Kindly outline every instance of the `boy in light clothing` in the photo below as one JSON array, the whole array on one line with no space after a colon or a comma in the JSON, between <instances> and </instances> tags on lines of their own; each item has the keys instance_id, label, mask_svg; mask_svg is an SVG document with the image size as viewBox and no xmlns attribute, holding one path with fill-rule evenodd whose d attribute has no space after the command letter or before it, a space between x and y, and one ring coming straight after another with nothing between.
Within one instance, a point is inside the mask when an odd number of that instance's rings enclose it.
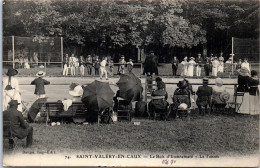
<instances>
[{"instance_id":1,"label":"boy in light clothing","mask_svg":"<svg viewBox=\"0 0 260 168\"><path fill-rule=\"evenodd\" d=\"M107 62L107 57L104 57L100 64L100 78L102 81L102 77L104 73L105 75L106 80L108 80L106 68L105 69Z\"/></svg>"}]
</instances>

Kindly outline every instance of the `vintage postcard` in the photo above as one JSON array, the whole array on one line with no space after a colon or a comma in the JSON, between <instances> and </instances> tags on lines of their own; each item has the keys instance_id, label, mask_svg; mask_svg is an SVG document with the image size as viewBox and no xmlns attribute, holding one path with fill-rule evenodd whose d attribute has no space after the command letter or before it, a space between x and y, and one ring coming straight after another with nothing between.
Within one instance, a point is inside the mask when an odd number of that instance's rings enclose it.
<instances>
[{"instance_id":1,"label":"vintage postcard","mask_svg":"<svg viewBox=\"0 0 260 168\"><path fill-rule=\"evenodd\" d=\"M2 23L3 27L2 40L2 93L3 149L2 162L3 166L86 166L171 167L256 167L260 166L259 133L259 117L260 113L259 78L260 69L259 56L259 1L249 0L241 1L169 0L2 0Z\"/></svg>"}]
</instances>

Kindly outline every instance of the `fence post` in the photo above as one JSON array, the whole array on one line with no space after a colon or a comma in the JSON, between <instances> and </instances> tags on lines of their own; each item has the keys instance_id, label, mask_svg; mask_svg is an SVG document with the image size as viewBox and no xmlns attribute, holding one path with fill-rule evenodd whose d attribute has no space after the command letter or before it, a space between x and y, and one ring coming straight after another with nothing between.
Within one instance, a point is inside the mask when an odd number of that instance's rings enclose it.
<instances>
[{"instance_id":1,"label":"fence post","mask_svg":"<svg viewBox=\"0 0 260 168\"><path fill-rule=\"evenodd\" d=\"M63 37L61 37L61 69L63 69Z\"/></svg>"},{"instance_id":2,"label":"fence post","mask_svg":"<svg viewBox=\"0 0 260 168\"><path fill-rule=\"evenodd\" d=\"M44 62L45 71L45 75L47 71L46 66L46 62Z\"/></svg>"},{"instance_id":3,"label":"fence post","mask_svg":"<svg viewBox=\"0 0 260 168\"><path fill-rule=\"evenodd\" d=\"M14 48L15 50L14 45L14 36L12 36L12 47L13 61L13 68L15 68L15 61L14 63L15 57L15 53Z\"/></svg>"},{"instance_id":4,"label":"fence post","mask_svg":"<svg viewBox=\"0 0 260 168\"><path fill-rule=\"evenodd\" d=\"M143 67L142 66L143 66L141 61L141 71L140 73L142 77Z\"/></svg>"}]
</instances>

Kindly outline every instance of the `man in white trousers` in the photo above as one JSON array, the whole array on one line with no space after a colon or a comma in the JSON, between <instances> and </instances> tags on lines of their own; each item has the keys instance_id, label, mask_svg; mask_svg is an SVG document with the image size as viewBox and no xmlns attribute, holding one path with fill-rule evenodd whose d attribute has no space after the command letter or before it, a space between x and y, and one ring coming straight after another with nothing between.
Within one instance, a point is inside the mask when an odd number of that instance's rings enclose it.
<instances>
[{"instance_id":1,"label":"man in white trousers","mask_svg":"<svg viewBox=\"0 0 260 168\"><path fill-rule=\"evenodd\" d=\"M69 62L69 58L68 54L65 54L65 57L63 61L64 66L63 71L63 76L68 76Z\"/></svg>"},{"instance_id":2,"label":"man in white trousers","mask_svg":"<svg viewBox=\"0 0 260 168\"><path fill-rule=\"evenodd\" d=\"M75 76L75 74L76 76L75 71L76 57L74 55L73 53L69 59L69 61L71 72L71 76Z\"/></svg>"},{"instance_id":3,"label":"man in white trousers","mask_svg":"<svg viewBox=\"0 0 260 168\"><path fill-rule=\"evenodd\" d=\"M106 80L108 80L106 68L107 61L107 57L104 57L100 64L100 78L102 81L102 77L104 73L105 75Z\"/></svg>"},{"instance_id":4,"label":"man in white trousers","mask_svg":"<svg viewBox=\"0 0 260 168\"><path fill-rule=\"evenodd\" d=\"M197 62L196 69L196 76L199 76L197 77L201 76L201 69L203 61L202 57L201 59L201 54L199 53L197 58L196 59L196 64Z\"/></svg>"}]
</instances>

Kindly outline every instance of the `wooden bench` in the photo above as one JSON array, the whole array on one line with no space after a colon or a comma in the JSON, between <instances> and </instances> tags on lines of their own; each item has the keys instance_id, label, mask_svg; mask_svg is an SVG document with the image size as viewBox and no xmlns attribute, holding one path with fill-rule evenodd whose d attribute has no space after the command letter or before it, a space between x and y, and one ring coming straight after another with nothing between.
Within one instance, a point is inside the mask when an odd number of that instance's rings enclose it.
<instances>
[{"instance_id":1,"label":"wooden bench","mask_svg":"<svg viewBox=\"0 0 260 168\"><path fill-rule=\"evenodd\" d=\"M85 105L81 102L73 102L71 106L70 106L66 112L64 109L63 103L57 102L47 102L45 103L40 103L43 104L42 108L42 112L45 112L46 114L46 123L47 125L48 121L52 121L54 119L58 119L71 118L71 119L76 118L87 118L87 109Z\"/></svg>"}]
</instances>

